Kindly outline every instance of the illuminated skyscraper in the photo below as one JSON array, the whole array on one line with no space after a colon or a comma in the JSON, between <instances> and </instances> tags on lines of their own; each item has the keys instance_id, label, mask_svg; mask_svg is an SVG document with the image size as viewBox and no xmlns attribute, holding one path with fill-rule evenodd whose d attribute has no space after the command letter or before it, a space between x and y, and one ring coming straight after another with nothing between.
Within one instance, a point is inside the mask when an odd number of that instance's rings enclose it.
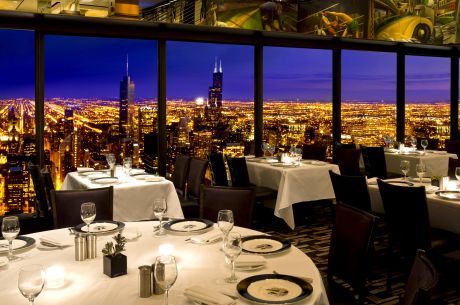
<instances>
[{"instance_id":1,"label":"illuminated skyscraper","mask_svg":"<svg viewBox=\"0 0 460 305\"><path fill-rule=\"evenodd\" d=\"M66 108L64 114L64 130L65 136L66 136L70 135L73 131L74 130L73 117L73 109L69 108Z\"/></svg>"},{"instance_id":2,"label":"illuminated skyscraper","mask_svg":"<svg viewBox=\"0 0 460 305\"><path fill-rule=\"evenodd\" d=\"M213 82L212 86L209 87L208 96L208 102L207 107L212 108L221 108L222 106L222 90L223 78L222 63L220 60L219 70L217 67L217 59L216 57L215 64L213 75Z\"/></svg>"},{"instance_id":3,"label":"illuminated skyscraper","mask_svg":"<svg viewBox=\"0 0 460 305\"><path fill-rule=\"evenodd\" d=\"M122 138L126 137L129 123L129 104L133 104L135 84L131 79L129 75L128 64L128 57L127 55L126 66L126 74L120 82L120 89L119 112L119 123L120 137Z\"/></svg>"}]
</instances>

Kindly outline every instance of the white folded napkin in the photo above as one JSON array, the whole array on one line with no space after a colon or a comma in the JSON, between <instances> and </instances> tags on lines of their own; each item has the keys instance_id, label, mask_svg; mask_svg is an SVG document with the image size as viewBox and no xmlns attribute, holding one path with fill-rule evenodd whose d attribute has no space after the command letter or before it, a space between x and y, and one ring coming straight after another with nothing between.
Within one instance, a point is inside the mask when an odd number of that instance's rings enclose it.
<instances>
[{"instance_id":1,"label":"white folded napkin","mask_svg":"<svg viewBox=\"0 0 460 305\"><path fill-rule=\"evenodd\" d=\"M4 266L8 265L9 261L7 257L0 257L0 267L4 267Z\"/></svg>"},{"instance_id":2,"label":"white folded napkin","mask_svg":"<svg viewBox=\"0 0 460 305\"><path fill-rule=\"evenodd\" d=\"M379 178L375 177L371 177L373 178L368 178L367 180L367 184L370 185L377 185L377 179Z\"/></svg>"},{"instance_id":3,"label":"white folded napkin","mask_svg":"<svg viewBox=\"0 0 460 305\"><path fill-rule=\"evenodd\" d=\"M204 234L198 235L191 237L191 242L200 243L213 243L218 241L222 239L222 234L221 232L211 231Z\"/></svg>"},{"instance_id":4,"label":"white folded napkin","mask_svg":"<svg viewBox=\"0 0 460 305\"><path fill-rule=\"evenodd\" d=\"M77 167L77 171L78 173L85 172L94 171L94 169L93 168L85 167Z\"/></svg>"},{"instance_id":5,"label":"white folded napkin","mask_svg":"<svg viewBox=\"0 0 460 305\"><path fill-rule=\"evenodd\" d=\"M195 285L191 287L184 290L184 295L194 301L210 305L229 305L234 303L233 299L225 295L215 291L211 290L213 288L207 288L199 285Z\"/></svg>"},{"instance_id":6,"label":"white folded napkin","mask_svg":"<svg viewBox=\"0 0 460 305\"><path fill-rule=\"evenodd\" d=\"M235 267L238 268L248 267L264 265L266 264L266 260L263 256L257 255L240 255L235 261Z\"/></svg>"},{"instance_id":7,"label":"white folded napkin","mask_svg":"<svg viewBox=\"0 0 460 305\"><path fill-rule=\"evenodd\" d=\"M71 241L64 239L57 238L53 236L45 235L44 235L39 238L41 242L43 242L54 245L60 247L70 246L74 244Z\"/></svg>"},{"instance_id":8,"label":"white folded napkin","mask_svg":"<svg viewBox=\"0 0 460 305\"><path fill-rule=\"evenodd\" d=\"M425 186L425 190L427 194L432 194L439 190L439 187L430 185L429 186Z\"/></svg>"}]
</instances>

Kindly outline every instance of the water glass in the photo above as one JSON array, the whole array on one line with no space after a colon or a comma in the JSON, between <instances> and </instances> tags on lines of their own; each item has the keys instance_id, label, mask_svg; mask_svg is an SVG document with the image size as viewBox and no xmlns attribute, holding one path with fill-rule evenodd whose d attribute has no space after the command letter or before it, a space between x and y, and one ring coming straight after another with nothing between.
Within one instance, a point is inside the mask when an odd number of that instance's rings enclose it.
<instances>
[{"instance_id":1,"label":"water glass","mask_svg":"<svg viewBox=\"0 0 460 305\"><path fill-rule=\"evenodd\" d=\"M156 231L155 236L160 236L165 235L162 222L163 217L167 210L167 203L165 199L166 198L156 198L158 199L154 199L153 208L154 215L159 219L159 229Z\"/></svg>"},{"instance_id":2,"label":"water glass","mask_svg":"<svg viewBox=\"0 0 460 305\"><path fill-rule=\"evenodd\" d=\"M9 261L11 261L19 259L19 257L13 255L13 246L12 244L14 239L16 238L20 231L20 227L18 217L14 216L7 216L9 217L4 217L2 223L2 234L4 239L8 241L9 245L8 252L8 257Z\"/></svg>"},{"instance_id":3,"label":"water glass","mask_svg":"<svg viewBox=\"0 0 460 305\"><path fill-rule=\"evenodd\" d=\"M106 155L106 159L107 163L108 164L110 169L113 170L115 165L116 161L115 155L111 153L110 153Z\"/></svg>"},{"instance_id":4,"label":"water glass","mask_svg":"<svg viewBox=\"0 0 460 305\"><path fill-rule=\"evenodd\" d=\"M123 169L125 176L129 176L130 172L132 168L132 159L129 157L127 157L123 159Z\"/></svg>"},{"instance_id":5,"label":"water glass","mask_svg":"<svg viewBox=\"0 0 460 305\"><path fill-rule=\"evenodd\" d=\"M406 177L408 172L409 172L410 168L410 162L406 160L402 160L400 164L400 169L404 175L404 181L406 181Z\"/></svg>"},{"instance_id":6,"label":"water glass","mask_svg":"<svg viewBox=\"0 0 460 305\"><path fill-rule=\"evenodd\" d=\"M417 138L413 136L410 138L410 143L412 148L414 149L412 150L416 150L417 144Z\"/></svg>"},{"instance_id":7,"label":"water glass","mask_svg":"<svg viewBox=\"0 0 460 305\"><path fill-rule=\"evenodd\" d=\"M230 232L224 241L223 251L224 251L226 259L231 262L231 274L229 278L225 278L225 282L230 283L236 283L238 279L235 275L235 261L242 252L242 244L241 235L236 232Z\"/></svg>"},{"instance_id":8,"label":"water glass","mask_svg":"<svg viewBox=\"0 0 460 305\"><path fill-rule=\"evenodd\" d=\"M222 232L224 236L224 240L229 233L232 229L234 225L234 219L233 212L230 210L221 210L218 212L217 223L219 228Z\"/></svg>"},{"instance_id":9,"label":"water glass","mask_svg":"<svg viewBox=\"0 0 460 305\"><path fill-rule=\"evenodd\" d=\"M419 176L420 182L421 184L422 182L422 178L425 176L426 172L426 166L422 163L418 163L420 164L416 164L416 171L418 178Z\"/></svg>"},{"instance_id":10,"label":"water glass","mask_svg":"<svg viewBox=\"0 0 460 305\"><path fill-rule=\"evenodd\" d=\"M263 142L261 146L261 150L263 151L263 156L265 156L268 151L268 143L264 142Z\"/></svg>"},{"instance_id":11,"label":"water glass","mask_svg":"<svg viewBox=\"0 0 460 305\"><path fill-rule=\"evenodd\" d=\"M176 261L174 256L158 256L155 262L154 277L157 283L161 288L165 290L164 305L168 305L169 290L173 285L177 279L178 273Z\"/></svg>"},{"instance_id":12,"label":"water glass","mask_svg":"<svg viewBox=\"0 0 460 305\"><path fill-rule=\"evenodd\" d=\"M44 287L45 283L45 271L42 265L29 265L20 268L18 282L18 288L22 295L29 300L30 305L33 305L36 297L40 294Z\"/></svg>"},{"instance_id":13,"label":"water glass","mask_svg":"<svg viewBox=\"0 0 460 305\"><path fill-rule=\"evenodd\" d=\"M96 214L96 207L95 203L91 202L86 202L81 205L81 207L80 212L82 221L87 224L87 232L90 233L90 224L95 220Z\"/></svg>"},{"instance_id":14,"label":"water glass","mask_svg":"<svg viewBox=\"0 0 460 305\"><path fill-rule=\"evenodd\" d=\"M426 153L426 149L428 145L428 141L427 139L423 139L422 141L421 139L421 145L424 150L424 154Z\"/></svg>"}]
</instances>

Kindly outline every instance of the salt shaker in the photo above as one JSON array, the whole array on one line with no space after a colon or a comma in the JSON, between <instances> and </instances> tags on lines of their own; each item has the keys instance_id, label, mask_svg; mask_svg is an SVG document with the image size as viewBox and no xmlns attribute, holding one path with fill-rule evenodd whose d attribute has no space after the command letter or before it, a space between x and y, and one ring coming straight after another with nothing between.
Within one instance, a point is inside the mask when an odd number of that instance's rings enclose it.
<instances>
[{"instance_id":1,"label":"salt shaker","mask_svg":"<svg viewBox=\"0 0 460 305\"><path fill-rule=\"evenodd\" d=\"M96 258L97 254L97 236L93 234L89 234L86 236L87 250L87 257L88 259L92 259Z\"/></svg>"},{"instance_id":2,"label":"salt shaker","mask_svg":"<svg viewBox=\"0 0 460 305\"><path fill-rule=\"evenodd\" d=\"M86 259L87 253L86 237L84 236L78 235L76 236L75 237L75 260L78 261L82 261Z\"/></svg>"},{"instance_id":3,"label":"salt shaker","mask_svg":"<svg viewBox=\"0 0 460 305\"><path fill-rule=\"evenodd\" d=\"M151 268L152 272L152 288L153 294L158 295L164 294L165 292L165 290L160 287L157 282L154 275L155 273L155 265L153 264ZM158 268L163 268L160 264Z\"/></svg>"},{"instance_id":4,"label":"salt shaker","mask_svg":"<svg viewBox=\"0 0 460 305\"><path fill-rule=\"evenodd\" d=\"M144 265L139 267L139 296L142 298L146 298L151 296L152 294L152 271L151 266L147 265Z\"/></svg>"}]
</instances>

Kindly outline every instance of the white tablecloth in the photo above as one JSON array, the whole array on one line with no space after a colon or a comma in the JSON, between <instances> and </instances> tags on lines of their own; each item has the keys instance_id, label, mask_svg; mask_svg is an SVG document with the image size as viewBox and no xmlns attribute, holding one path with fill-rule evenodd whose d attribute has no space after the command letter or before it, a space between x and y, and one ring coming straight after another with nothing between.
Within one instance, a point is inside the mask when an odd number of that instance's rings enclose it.
<instances>
[{"instance_id":1,"label":"white tablecloth","mask_svg":"<svg viewBox=\"0 0 460 305\"><path fill-rule=\"evenodd\" d=\"M147 182L129 177L121 179L122 182L114 185L113 212L114 220L121 221L128 221L147 220L155 218L152 209L154 199L162 197L166 199L168 207L166 216L174 218L184 218L180 202L172 182L166 179L160 182ZM87 189L103 187L106 186L92 183L88 178L79 175L75 171L66 175L65 179L60 190L70 190Z\"/></svg>"},{"instance_id":2,"label":"white tablecloth","mask_svg":"<svg viewBox=\"0 0 460 305\"><path fill-rule=\"evenodd\" d=\"M257 162L247 162L248 170L251 183L256 185L270 188L278 191L275 208L275 215L285 220L288 225L294 230L295 224L292 205L301 202L328 199L333 199L335 196L328 171L331 170L339 174L339 167L334 164L319 165L303 164L299 167L289 168L276 167L269 164Z\"/></svg>"},{"instance_id":3,"label":"white tablecloth","mask_svg":"<svg viewBox=\"0 0 460 305\"><path fill-rule=\"evenodd\" d=\"M460 235L460 201L443 200L434 194L427 194L427 203L430 222L431 226L437 228L449 231ZM369 185L369 191L371 199L372 210L379 213L384 213L383 205L379 190L377 185ZM431 184L424 184L414 183L415 186L425 185L427 186Z\"/></svg>"},{"instance_id":4,"label":"white tablecloth","mask_svg":"<svg viewBox=\"0 0 460 305\"><path fill-rule=\"evenodd\" d=\"M186 236L176 236L170 235L160 238L152 237L152 222L126 223L127 228L137 227L143 235L136 241L128 242L126 246L127 250L125 254L128 259L128 274L120 277L110 278L103 274L103 267L102 256L99 251L97 258L78 262L74 261L74 246L62 250L42 251L35 248L27 252L20 254L24 259L10 264L6 269L0 269L0 302L5 305L20 304L27 304L27 300L21 295L17 287L18 271L21 266L32 264L41 264L46 268L52 265L60 265L64 267L66 278L64 288L46 289L36 298L36 305L50 305L57 304L76 305L89 304L106 305L120 304L124 305L163 304L163 295L157 295L147 298L139 298L139 277L138 267L142 265L149 265L153 264L158 253L158 246L163 243L169 243L175 246L174 254L178 264L178 279L170 291L170 303L175 305L194 304L183 296L184 289L197 284L204 286L212 290L228 292L236 296L236 284L225 284L222 279L229 275L230 269L224 264L224 255L220 250L221 242L210 245L198 245L185 242ZM307 276L313 278L313 294L300 304L311 305L328 305L328 300L320 274L313 262L303 253L293 246L287 253L267 257L267 267L256 272L236 272L237 277L241 279L258 274L270 273L274 270L281 273L299 276ZM38 240L38 236L45 234L60 238L74 239L66 229L62 229L29 235ZM98 252L110 237L98 237ZM241 228L234 228L244 235L258 234L257 232ZM240 300L236 304L248 304Z\"/></svg>"},{"instance_id":5,"label":"white tablecloth","mask_svg":"<svg viewBox=\"0 0 460 305\"><path fill-rule=\"evenodd\" d=\"M410 170L407 176L412 176L417 177L416 173L415 168L417 164L421 162L425 164L427 172L425 176L429 177L434 176L447 176L448 172L448 162L449 158L453 158L457 159L457 156L458 155L440 151L428 151L423 155L418 153L412 154L404 154L385 152L385 156L387 171L389 172L402 174L400 168L400 164L402 160L408 160L410 163Z\"/></svg>"}]
</instances>

